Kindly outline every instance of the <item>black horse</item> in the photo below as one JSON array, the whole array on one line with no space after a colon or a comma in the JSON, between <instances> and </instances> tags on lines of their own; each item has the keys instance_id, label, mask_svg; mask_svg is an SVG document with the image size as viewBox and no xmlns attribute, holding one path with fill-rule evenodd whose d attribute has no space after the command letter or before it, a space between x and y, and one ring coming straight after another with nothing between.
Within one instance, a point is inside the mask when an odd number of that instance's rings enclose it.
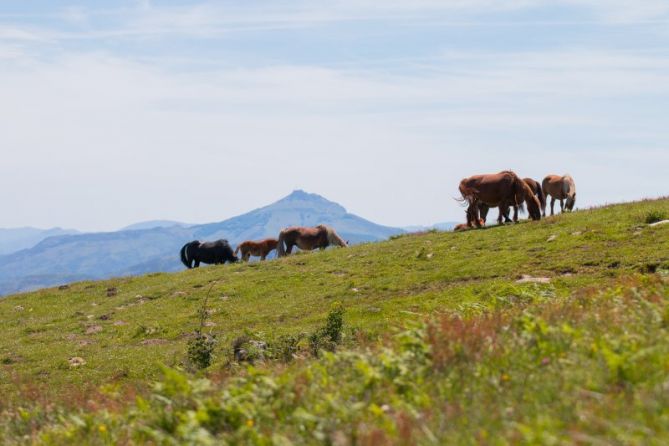
<instances>
[{"instance_id":1,"label":"black horse","mask_svg":"<svg viewBox=\"0 0 669 446\"><path fill-rule=\"evenodd\" d=\"M182 263L188 268L193 268L193 262L195 268L199 267L200 263L211 264L222 264L226 262L234 263L238 260L229 244L227 240L223 239L211 242L207 242L193 241L184 245L181 249L180 254Z\"/></svg>"}]
</instances>

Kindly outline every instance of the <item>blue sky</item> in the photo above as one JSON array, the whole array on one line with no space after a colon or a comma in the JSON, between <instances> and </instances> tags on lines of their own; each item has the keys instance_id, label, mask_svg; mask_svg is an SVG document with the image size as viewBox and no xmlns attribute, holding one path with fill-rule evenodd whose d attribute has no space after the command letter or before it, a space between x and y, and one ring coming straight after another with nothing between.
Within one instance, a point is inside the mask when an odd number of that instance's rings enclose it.
<instances>
[{"instance_id":1,"label":"blue sky","mask_svg":"<svg viewBox=\"0 0 669 446\"><path fill-rule=\"evenodd\" d=\"M0 186L3 210L0 227L54 225L90 230L111 230L136 221L159 218L198 222L220 220L269 203L298 188L322 194L363 216L388 225L428 224L439 221L463 219L464 212L454 200L459 180L468 175L510 169L538 179L549 173L571 173L578 182L579 207L668 194L669 144L669 2L662 0L386 0L199 2L174 1L60 2L27 0L0 5Z\"/></svg>"}]
</instances>

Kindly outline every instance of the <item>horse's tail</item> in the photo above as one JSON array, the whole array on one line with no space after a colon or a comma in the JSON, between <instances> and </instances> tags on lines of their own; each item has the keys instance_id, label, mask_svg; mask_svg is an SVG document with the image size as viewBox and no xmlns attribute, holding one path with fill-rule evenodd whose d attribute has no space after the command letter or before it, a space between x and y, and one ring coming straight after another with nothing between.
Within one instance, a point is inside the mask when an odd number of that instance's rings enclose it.
<instances>
[{"instance_id":1,"label":"horse's tail","mask_svg":"<svg viewBox=\"0 0 669 446\"><path fill-rule=\"evenodd\" d=\"M239 252L241 248L241 244L239 244L236 248L234 252L234 253L236 256Z\"/></svg>"},{"instance_id":2,"label":"horse's tail","mask_svg":"<svg viewBox=\"0 0 669 446\"><path fill-rule=\"evenodd\" d=\"M190 242L188 243L187 243L181 248L180 253L180 257L182 262L186 267L190 269L191 267L191 260L193 259L189 259L188 254L188 249L194 242Z\"/></svg>"},{"instance_id":3,"label":"horse's tail","mask_svg":"<svg viewBox=\"0 0 669 446\"><path fill-rule=\"evenodd\" d=\"M284 230L282 230L279 235L277 242L277 255L278 257L282 257L286 255L285 247L284 243L286 235Z\"/></svg>"},{"instance_id":4,"label":"horse's tail","mask_svg":"<svg viewBox=\"0 0 669 446\"><path fill-rule=\"evenodd\" d=\"M543 214L545 214L546 202L546 196L541 184L537 181L537 194Z\"/></svg>"}]
</instances>

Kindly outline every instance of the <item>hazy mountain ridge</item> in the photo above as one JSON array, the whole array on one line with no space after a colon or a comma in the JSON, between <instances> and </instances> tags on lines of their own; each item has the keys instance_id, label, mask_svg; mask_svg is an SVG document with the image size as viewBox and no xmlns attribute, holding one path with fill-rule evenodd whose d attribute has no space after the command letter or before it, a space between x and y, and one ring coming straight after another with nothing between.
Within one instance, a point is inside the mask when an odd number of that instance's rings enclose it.
<instances>
[{"instance_id":1,"label":"hazy mountain ridge","mask_svg":"<svg viewBox=\"0 0 669 446\"><path fill-rule=\"evenodd\" d=\"M298 190L272 204L220 222L189 226L177 224L143 229L141 225L153 224L157 221L131 225L130 229L112 232L63 235L47 238L31 248L0 257L0 295L66 283L74 280L97 279L162 271L175 271L183 268L177 255L182 245L192 240L209 240L225 238L235 245L244 240L276 237L282 228L293 225L310 226L322 223L332 225L341 236L352 243L383 240L404 230L379 225L347 212L345 208L318 195Z\"/></svg>"},{"instance_id":2,"label":"hazy mountain ridge","mask_svg":"<svg viewBox=\"0 0 669 446\"><path fill-rule=\"evenodd\" d=\"M72 229L65 229L57 227L48 229L44 229L29 227L23 227L21 228L0 228L0 256L25 249L31 248L47 238L60 235L79 234L79 231Z\"/></svg>"}]
</instances>

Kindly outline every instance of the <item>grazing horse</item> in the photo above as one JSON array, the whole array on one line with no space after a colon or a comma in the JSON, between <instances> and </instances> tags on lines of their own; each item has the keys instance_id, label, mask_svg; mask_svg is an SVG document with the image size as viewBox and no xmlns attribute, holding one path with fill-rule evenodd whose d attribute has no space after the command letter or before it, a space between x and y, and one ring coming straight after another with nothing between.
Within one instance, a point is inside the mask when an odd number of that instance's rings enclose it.
<instances>
[{"instance_id":1,"label":"grazing horse","mask_svg":"<svg viewBox=\"0 0 669 446\"><path fill-rule=\"evenodd\" d=\"M562 212L566 211L572 211L574 207L576 198L576 187L573 178L568 175L561 176L557 175L548 175L542 182L544 193L551 196L551 215L554 215L554 206L556 199L560 201L560 207ZM563 202L566 198L566 204Z\"/></svg>"},{"instance_id":2,"label":"grazing horse","mask_svg":"<svg viewBox=\"0 0 669 446\"><path fill-rule=\"evenodd\" d=\"M482 203L489 207L499 207L498 223L502 224L503 217L508 212L509 206L514 206L514 222L518 222L518 210L524 211L524 203L526 203L531 219L536 220L541 220L540 202L530 187L512 171L504 171L496 174L478 175L463 179L460 183L459 188L463 201L468 202L469 206L467 210L467 224L481 226L480 211L479 205Z\"/></svg>"},{"instance_id":3,"label":"grazing horse","mask_svg":"<svg viewBox=\"0 0 669 446\"><path fill-rule=\"evenodd\" d=\"M540 183L535 180L531 178L524 178L523 180L530 188L539 201L540 207L542 211L542 216L545 217L546 199ZM483 220L483 224L485 224L490 207L484 203L480 202L479 204L479 208L481 220ZM504 215L505 224L512 221L509 216L509 210L508 208Z\"/></svg>"},{"instance_id":4,"label":"grazing horse","mask_svg":"<svg viewBox=\"0 0 669 446\"><path fill-rule=\"evenodd\" d=\"M315 227L290 227L285 229L280 232L278 240L277 253L280 258L291 253L294 246L306 251L313 250L318 248L322 250L331 245L343 247L347 247L348 243L338 236L334 229L325 225L319 225Z\"/></svg>"},{"instance_id":5,"label":"grazing horse","mask_svg":"<svg viewBox=\"0 0 669 446\"><path fill-rule=\"evenodd\" d=\"M199 267L200 263L211 264L222 264L228 261L233 263L239 260L234 254L227 240L216 240L218 241L208 242L193 241L184 245L181 249L180 254L182 263L188 268L193 268L193 262L195 268Z\"/></svg>"},{"instance_id":6,"label":"grazing horse","mask_svg":"<svg viewBox=\"0 0 669 446\"><path fill-rule=\"evenodd\" d=\"M241 259L247 262L251 256L261 256L260 260L264 261L269 253L273 250L277 248L278 240L273 238L269 238L259 241L245 241L238 245L235 251L236 256L241 250Z\"/></svg>"}]
</instances>

